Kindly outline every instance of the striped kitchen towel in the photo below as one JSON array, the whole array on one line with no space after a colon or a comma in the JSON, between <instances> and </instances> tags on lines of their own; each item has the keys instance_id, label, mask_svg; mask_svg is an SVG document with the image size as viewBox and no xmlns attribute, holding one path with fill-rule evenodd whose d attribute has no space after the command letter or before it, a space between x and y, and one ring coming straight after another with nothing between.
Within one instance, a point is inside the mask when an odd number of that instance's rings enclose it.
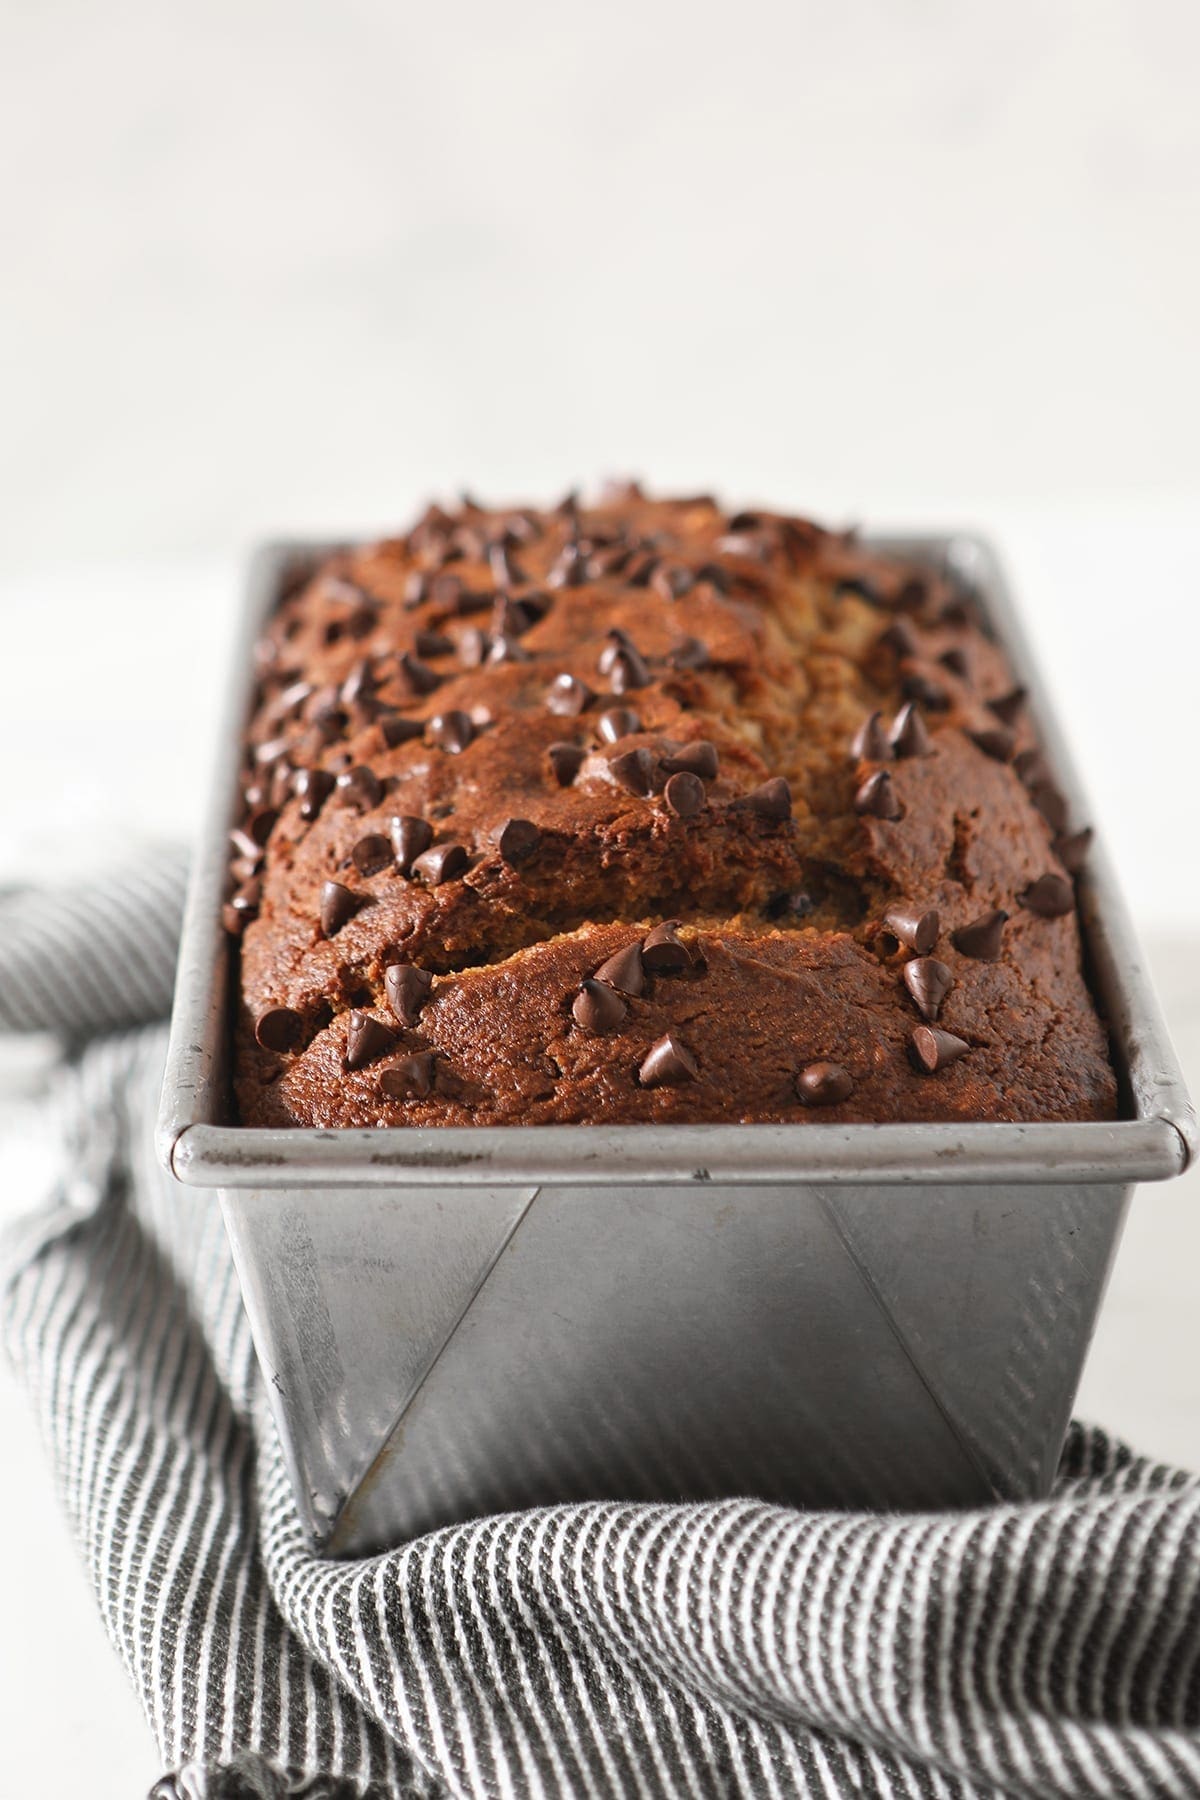
<instances>
[{"instance_id":1,"label":"striped kitchen towel","mask_svg":"<svg viewBox=\"0 0 1200 1800\"><path fill-rule=\"evenodd\" d=\"M157 1800L378 1796L1184 1796L1200 1795L1200 1478L1140 1460L1096 1431L1073 1428L1052 1500L944 1516L808 1515L743 1499L712 1505L575 1505L471 1522L368 1560L336 1564L309 1554L291 1500L213 1199L171 1185L150 1148L183 874L174 859L161 858L67 896L0 894L0 1031L54 1030L71 1049L48 1094L7 1126L26 1173L23 1217L6 1238L0 1303L7 1346L31 1394L108 1631L140 1697L166 1767Z\"/></svg>"}]
</instances>

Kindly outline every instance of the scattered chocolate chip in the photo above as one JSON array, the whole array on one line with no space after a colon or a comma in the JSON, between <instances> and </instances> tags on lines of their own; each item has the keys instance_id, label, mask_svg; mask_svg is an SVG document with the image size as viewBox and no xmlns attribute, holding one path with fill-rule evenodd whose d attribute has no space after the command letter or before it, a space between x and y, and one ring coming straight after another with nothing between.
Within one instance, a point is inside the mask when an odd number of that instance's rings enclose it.
<instances>
[{"instance_id":1,"label":"scattered chocolate chip","mask_svg":"<svg viewBox=\"0 0 1200 1800\"><path fill-rule=\"evenodd\" d=\"M289 739L283 735L266 741L255 746L253 753L255 762L261 767L277 761L285 757L289 748Z\"/></svg>"},{"instance_id":2,"label":"scattered chocolate chip","mask_svg":"<svg viewBox=\"0 0 1200 1800\"><path fill-rule=\"evenodd\" d=\"M919 704L929 711L937 712L946 710L950 702L945 691L921 673L916 671L904 673L901 682L901 690L905 700Z\"/></svg>"},{"instance_id":3,"label":"scattered chocolate chip","mask_svg":"<svg viewBox=\"0 0 1200 1800\"><path fill-rule=\"evenodd\" d=\"M630 997L640 997L644 988L644 975L641 944L635 941L612 955L594 971L594 979L607 985Z\"/></svg>"},{"instance_id":4,"label":"scattered chocolate chip","mask_svg":"<svg viewBox=\"0 0 1200 1800\"><path fill-rule=\"evenodd\" d=\"M913 907L902 906L889 909L884 916L884 925L904 946L922 956L928 955L937 942L940 926L939 914L936 909L920 910Z\"/></svg>"},{"instance_id":5,"label":"scattered chocolate chip","mask_svg":"<svg viewBox=\"0 0 1200 1800\"><path fill-rule=\"evenodd\" d=\"M1064 876L1051 872L1043 875L1030 885L1020 897L1021 904L1037 916L1047 918L1063 916L1071 911L1074 905L1074 892L1070 881Z\"/></svg>"},{"instance_id":6,"label":"scattered chocolate chip","mask_svg":"<svg viewBox=\"0 0 1200 1800\"><path fill-rule=\"evenodd\" d=\"M222 908L222 923L231 936L240 937L246 925L257 913L259 902L259 884L255 880L238 888Z\"/></svg>"},{"instance_id":7,"label":"scattered chocolate chip","mask_svg":"<svg viewBox=\"0 0 1200 1800\"><path fill-rule=\"evenodd\" d=\"M902 810L894 790L891 775L887 770L880 770L869 777L857 790L854 804L857 812L883 820L894 821L902 817Z\"/></svg>"},{"instance_id":8,"label":"scattered chocolate chip","mask_svg":"<svg viewBox=\"0 0 1200 1800\"><path fill-rule=\"evenodd\" d=\"M1034 747L1021 750L1013 759L1013 767L1022 783L1030 787L1044 784L1053 785L1054 777L1041 751Z\"/></svg>"},{"instance_id":9,"label":"scattered chocolate chip","mask_svg":"<svg viewBox=\"0 0 1200 1800\"><path fill-rule=\"evenodd\" d=\"M235 828L229 832L229 841L237 855L237 861L246 863L252 870L256 870L263 860L264 854L264 847L243 829Z\"/></svg>"},{"instance_id":10,"label":"scattered chocolate chip","mask_svg":"<svg viewBox=\"0 0 1200 1800\"><path fill-rule=\"evenodd\" d=\"M1004 927L1010 915L1001 908L989 911L953 932L951 938L954 947L966 956L978 960L995 961L1001 954Z\"/></svg>"},{"instance_id":11,"label":"scattered chocolate chip","mask_svg":"<svg viewBox=\"0 0 1200 1800\"><path fill-rule=\"evenodd\" d=\"M707 645L694 636L686 635L667 654L665 659L668 666L677 672L698 671L707 668L710 662L710 653Z\"/></svg>"},{"instance_id":12,"label":"scattered chocolate chip","mask_svg":"<svg viewBox=\"0 0 1200 1800\"><path fill-rule=\"evenodd\" d=\"M407 718L395 712L388 712L381 715L378 720L379 728L384 741L388 748L397 748L403 743L423 737L425 728L424 722Z\"/></svg>"},{"instance_id":13,"label":"scattered chocolate chip","mask_svg":"<svg viewBox=\"0 0 1200 1800\"><path fill-rule=\"evenodd\" d=\"M378 684L374 675L370 658L363 658L354 665L343 681L339 692L342 705L347 708L359 705L371 696Z\"/></svg>"},{"instance_id":14,"label":"scattered chocolate chip","mask_svg":"<svg viewBox=\"0 0 1200 1800\"><path fill-rule=\"evenodd\" d=\"M555 776L560 786L566 787L573 783L586 757L586 750L576 745L560 741L550 744L547 753Z\"/></svg>"},{"instance_id":15,"label":"scattered chocolate chip","mask_svg":"<svg viewBox=\"0 0 1200 1800\"><path fill-rule=\"evenodd\" d=\"M655 1042L641 1063L638 1072L638 1083L646 1088L680 1085L698 1078L697 1062L689 1049L669 1032Z\"/></svg>"},{"instance_id":16,"label":"scattered chocolate chip","mask_svg":"<svg viewBox=\"0 0 1200 1800\"><path fill-rule=\"evenodd\" d=\"M350 853L352 862L363 876L370 876L379 872L392 863L392 850L388 839L380 834L368 834L353 846Z\"/></svg>"},{"instance_id":17,"label":"scattered chocolate chip","mask_svg":"<svg viewBox=\"0 0 1200 1800\"><path fill-rule=\"evenodd\" d=\"M467 748L475 737L475 729L472 719L465 711L455 709L435 716L428 721L427 732L429 743L452 754L459 754Z\"/></svg>"},{"instance_id":18,"label":"scattered chocolate chip","mask_svg":"<svg viewBox=\"0 0 1200 1800\"><path fill-rule=\"evenodd\" d=\"M592 691L581 681L567 673L562 673L556 677L546 695L545 704L549 711L558 716L568 717L577 716L585 710L593 698Z\"/></svg>"},{"instance_id":19,"label":"scattered chocolate chip","mask_svg":"<svg viewBox=\"0 0 1200 1800\"><path fill-rule=\"evenodd\" d=\"M664 789L664 799L669 810L682 818L693 818L705 808L706 796L703 782L698 775L687 772L679 772L669 776Z\"/></svg>"},{"instance_id":20,"label":"scattered chocolate chip","mask_svg":"<svg viewBox=\"0 0 1200 1800\"><path fill-rule=\"evenodd\" d=\"M969 663L964 650L960 647L952 646L940 654L938 661L946 668L962 680L968 681L970 672Z\"/></svg>"},{"instance_id":21,"label":"scattered chocolate chip","mask_svg":"<svg viewBox=\"0 0 1200 1800\"><path fill-rule=\"evenodd\" d=\"M675 749L660 759L660 766L663 772L668 774L685 773L697 776L705 780L716 779L719 767L719 757L715 746L710 740L696 740Z\"/></svg>"},{"instance_id":22,"label":"scattered chocolate chip","mask_svg":"<svg viewBox=\"0 0 1200 1800\"><path fill-rule=\"evenodd\" d=\"M414 646L418 657L425 658L452 654L455 648L454 641L444 634L431 629L421 629L416 633Z\"/></svg>"},{"instance_id":23,"label":"scattered chocolate chip","mask_svg":"<svg viewBox=\"0 0 1200 1800\"><path fill-rule=\"evenodd\" d=\"M463 596L466 591L464 582L459 576L443 571L432 578L429 587L429 598L436 602L440 607L460 609Z\"/></svg>"},{"instance_id":24,"label":"scattered chocolate chip","mask_svg":"<svg viewBox=\"0 0 1200 1800\"><path fill-rule=\"evenodd\" d=\"M802 889L774 896L767 904L765 909L768 916L775 919L788 920L796 920L806 917L815 910L815 902L810 895Z\"/></svg>"},{"instance_id":25,"label":"scattered chocolate chip","mask_svg":"<svg viewBox=\"0 0 1200 1800\"><path fill-rule=\"evenodd\" d=\"M678 937L679 920L670 920L662 923L652 929L641 942L642 967L646 972L656 975L672 975L684 973L693 966L693 958L688 948Z\"/></svg>"},{"instance_id":26,"label":"scattered chocolate chip","mask_svg":"<svg viewBox=\"0 0 1200 1800\"><path fill-rule=\"evenodd\" d=\"M640 732L642 728L641 718L629 708L620 707L609 709L596 720L596 731L603 742L614 743L627 736Z\"/></svg>"},{"instance_id":27,"label":"scattered chocolate chip","mask_svg":"<svg viewBox=\"0 0 1200 1800\"><path fill-rule=\"evenodd\" d=\"M493 578L500 587L508 587L526 582L528 577L512 558L507 542L501 540L490 547L488 557L489 565Z\"/></svg>"},{"instance_id":28,"label":"scattered chocolate chip","mask_svg":"<svg viewBox=\"0 0 1200 1800\"><path fill-rule=\"evenodd\" d=\"M931 957L921 957L905 963L901 978L925 1019L935 1020L946 997L955 983L952 972L943 962Z\"/></svg>"},{"instance_id":29,"label":"scattered chocolate chip","mask_svg":"<svg viewBox=\"0 0 1200 1800\"><path fill-rule=\"evenodd\" d=\"M923 1072L930 1074L937 1073L969 1051L971 1047L966 1041L944 1030L926 1025L915 1027L910 1036L910 1053L915 1066Z\"/></svg>"},{"instance_id":30,"label":"scattered chocolate chip","mask_svg":"<svg viewBox=\"0 0 1200 1800\"><path fill-rule=\"evenodd\" d=\"M396 664L402 686L415 697L429 694L440 685L441 677L424 662L406 651L399 654L396 660Z\"/></svg>"},{"instance_id":31,"label":"scattered chocolate chip","mask_svg":"<svg viewBox=\"0 0 1200 1800\"><path fill-rule=\"evenodd\" d=\"M427 575L419 571L412 571L406 579L403 592L403 599L406 609L412 609L421 604L429 597L430 583Z\"/></svg>"},{"instance_id":32,"label":"scattered chocolate chip","mask_svg":"<svg viewBox=\"0 0 1200 1800\"><path fill-rule=\"evenodd\" d=\"M1000 723L995 726L970 731L966 734L985 754L997 761L1006 762L1011 760L1015 747L1015 739L1013 731Z\"/></svg>"},{"instance_id":33,"label":"scattered chocolate chip","mask_svg":"<svg viewBox=\"0 0 1200 1800\"><path fill-rule=\"evenodd\" d=\"M1068 836L1057 836L1052 847L1062 865L1073 875L1078 874L1084 865L1094 836L1092 828L1088 827Z\"/></svg>"},{"instance_id":34,"label":"scattered chocolate chip","mask_svg":"<svg viewBox=\"0 0 1200 1800\"><path fill-rule=\"evenodd\" d=\"M401 1059L380 1073L378 1085L380 1095L389 1099L425 1098L433 1091L435 1080L435 1059L432 1053L422 1052Z\"/></svg>"},{"instance_id":35,"label":"scattered chocolate chip","mask_svg":"<svg viewBox=\"0 0 1200 1800\"><path fill-rule=\"evenodd\" d=\"M541 832L538 826L531 821L520 818L510 818L494 832L494 840L501 857L510 864L516 864L524 861L536 851L541 841Z\"/></svg>"},{"instance_id":36,"label":"scattered chocolate chip","mask_svg":"<svg viewBox=\"0 0 1200 1800\"><path fill-rule=\"evenodd\" d=\"M508 662L529 662L533 660L531 653L524 649L517 639L502 635L494 638L489 645L485 660L492 665Z\"/></svg>"},{"instance_id":37,"label":"scattered chocolate chip","mask_svg":"<svg viewBox=\"0 0 1200 1800\"><path fill-rule=\"evenodd\" d=\"M354 1009L349 1015L346 1047L345 1066L351 1070L358 1070L385 1054L395 1045L396 1037L391 1027L369 1014Z\"/></svg>"},{"instance_id":38,"label":"scattered chocolate chip","mask_svg":"<svg viewBox=\"0 0 1200 1800\"><path fill-rule=\"evenodd\" d=\"M868 715L858 729L851 742L851 756L853 760L886 761L891 757L891 747L883 727L881 711L875 710Z\"/></svg>"},{"instance_id":39,"label":"scattered chocolate chip","mask_svg":"<svg viewBox=\"0 0 1200 1800\"><path fill-rule=\"evenodd\" d=\"M609 759L608 769L618 784L632 794L641 797L648 797L654 790L654 760L649 750L643 746L619 754Z\"/></svg>"},{"instance_id":40,"label":"scattered chocolate chip","mask_svg":"<svg viewBox=\"0 0 1200 1800\"><path fill-rule=\"evenodd\" d=\"M337 795L341 804L351 806L360 812L367 812L378 806L383 796L382 784L372 770L365 765L358 765L338 775L336 782Z\"/></svg>"},{"instance_id":41,"label":"scattered chocolate chip","mask_svg":"<svg viewBox=\"0 0 1200 1800\"><path fill-rule=\"evenodd\" d=\"M807 1065L796 1073L794 1084L798 1098L805 1106L820 1106L840 1103L849 1098L854 1089L853 1079L843 1066L833 1062L819 1061Z\"/></svg>"},{"instance_id":42,"label":"scattered chocolate chip","mask_svg":"<svg viewBox=\"0 0 1200 1800\"><path fill-rule=\"evenodd\" d=\"M460 636L458 642L458 651L459 659L463 666L469 668L479 668L487 659L492 647L492 640L489 633L477 627L469 627Z\"/></svg>"},{"instance_id":43,"label":"scattered chocolate chip","mask_svg":"<svg viewBox=\"0 0 1200 1800\"><path fill-rule=\"evenodd\" d=\"M792 814L792 797L789 785L783 777L773 777L741 796L744 802L757 816L767 820L782 821L790 818Z\"/></svg>"},{"instance_id":44,"label":"scattered chocolate chip","mask_svg":"<svg viewBox=\"0 0 1200 1800\"><path fill-rule=\"evenodd\" d=\"M571 1008L573 1020L582 1030L594 1034L602 1034L616 1029L623 1023L628 1011L627 1001L612 987L592 977L583 981Z\"/></svg>"},{"instance_id":45,"label":"scattered chocolate chip","mask_svg":"<svg viewBox=\"0 0 1200 1800\"><path fill-rule=\"evenodd\" d=\"M496 637L516 639L528 632L537 621L539 616L532 608L508 595L501 595L497 600L493 609L491 629Z\"/></svg>"},{"instance_id":46,"label":"scattered chocolate chip","mask_svg":"<svg viewBox=\"0 0 1200 1800\"><path fill-rule=\"evenodd\" d=\"M256 1020L254 1030L255 1039L260 1046L270 1051L282 1054L290 1052L298 1047L303 1033L303 1019L299 1013L285 1005L266 1010Z\"/></svg>"},{"instance_id":47,"label":"scattered chocolate chip","mask_svg":"<svg viewBox=\"0 0 1200 1800\"><path fill-rule=\"evenodd\" d=\"M416 857L429 847L433 839L433 828L422 816L401 815L393 818L389 826L396 866L402 875L409 875Z\"/></svg>"},{"instance_id":48,"label":"scattered chocolate chip","mask_svg":"<svg viewBox=\"0 0 1200 1800\"><path fill-rule=\"evenodd\" d=\"M920 638L910 623L905 618L895 618L880 635L877 641L878 645L894 652L901 658L913 657L919 655L922 647Z\"/></svg>"},{"instance_id":49,"label":"scattered chocolate chip","mask_svg":"<svg viewBox=\"0 0 1200 1800\"><path fill-rule=\"evenodd\" d=\"M581 585L586 579L586 560L577 542L569 540L564 546L547 579L552 587L575 587Z\"/></svg>"},{"instance_id":50,"label":"scattered chocolate chip","mask_svg":"<svg viewBox=\"0 0 1200 1800\"><path fill-rule=\"evenodd\" d=\"M319 913L321 930L326 938L332 938L360 908L365 897L347 888L339 882L329 879L323 883L320 890Z\"/></svg>"},{"instance_id":51,"label":"scattered chocolate chip","mask_svg":"<svg viewBox=\"0 0 1200 1800\"><path fill-rule=\"evenodd\" d=\"M670 602L678 600L690 592L695 585L695 576L690 569L677 565L660 564L651 575L649 583L662 598Z\"/></svg>"},{"instance_id":52,"label":"scattered chocolate chip","mask_svg":"<svg viewBox=\"0 0 1200 1800\"><path fill-rule=\"evenodd\" d=\"M1007 693L986 702L987 706L1003 725L1011 727L1024 709L1027 701L1027 691L1023 686L1018 686Z\"/></svg>"},{"instance_id":53,"label":"scattered chocolate chip","mask_svg":"<svg viewBox=\"0 0 1200 1800\"><path fill-rule=\"evenodd\" d=\"M460 876L469 865L469 856L464 846L456 842L437 844L423 852L412 861L412 873L429 886L435 886Z\"/></svg>"},{"instance_id":54,"label":"scattered chocolate chip","mask_svg":"<svg viewBox=\"0 0 1200 1800\"><path fill-rule=\"evenodd\" d=\"M1053 784L1044 782L1032 785L1028 790L1033 803L1054 832L1060 835L1065 831L1069 816L1068 804L1065 798Z\"/></svg>"},{"instance_id":55,"label":"scattered chocolate chip","mask_svg":"<svg viewBox=\"0 0 1200 1800\"><path fill-rule=\"evenodd\" d=\"M618 695L644 688L650 684L651 678L648 667L638 652L634 650L620 649L608 672L609 686L612 693Z\"/></svg>"},{"instance_id":56,"label":"scattered chocolate chip","mask_svg":"<svg viewBox=\"0 0 1200 1800\"><path fill-rule=\"evenodd\" d=\"M896 756L900 758L913 758L926 756L932 752L932 741L916 703L911 701L901 707L894 720L888 735L889 741Z\"/></svg>"},{"instance_id":57,"label":"scattered chocolate chip","mask_svg":"<svg viewBox=\"0 0 1200 1800\"><path fill-rule=\"evenodd\" d=\"M631 587L640 588L648 586L659 565L660 560L655 554L643 554L638 556L628 565L625 578L626 584Z\"/></svg>"},{"instance_id":58,"label":"scattered chocolate chip","mask_svg":"<svg viewBox=\"0 0 1200 1800\"><path fill-rule=\"evenodd\" d=\"M412 963L400 962L387 966L384 977L385 992L391 1011L401 1026L412 1029L417 1023L422 1009L431 994L433 978L430 973Z\"/></svg>"}]
</instances>

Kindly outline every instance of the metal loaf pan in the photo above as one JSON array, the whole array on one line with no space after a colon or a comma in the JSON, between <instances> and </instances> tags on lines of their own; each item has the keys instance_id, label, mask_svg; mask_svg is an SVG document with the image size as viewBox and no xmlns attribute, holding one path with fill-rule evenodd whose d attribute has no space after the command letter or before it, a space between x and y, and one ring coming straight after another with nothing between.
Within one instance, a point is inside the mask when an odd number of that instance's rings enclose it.
<instances>
[{"instance_id":1,"label":"metal loaf pan","mask_svg":"<svg viewBox=\"0 0 1200 1800\"><path fill-rule=\"evenodd\" d=\"M577 1498L671 1499L743 1494L812 1506L953 1507L1047 1492L1134 1182L1176 1176L1196 1151L1196 1119L1101 844L1078 884L1092 985L1109 1023L1123 1090L1123 1118L1111 1124L593 1126L350 1130L251 1130L234 1124L229 1092L231 944L219 923L243 729L252 697L252 643L283 587L333 546L289 543L265 547L254 560L209 819L196 857L185 921L159 1126L160 1157L182 1183L218 1190L269 1395L310 1541L334 1554L380 1547L474 1514ZM1089 816L989 546L972 536L879 540L881 548L945 566L973 589L1026 687L1039 736L1078 821Z\"/></svg>"}]
</instances>

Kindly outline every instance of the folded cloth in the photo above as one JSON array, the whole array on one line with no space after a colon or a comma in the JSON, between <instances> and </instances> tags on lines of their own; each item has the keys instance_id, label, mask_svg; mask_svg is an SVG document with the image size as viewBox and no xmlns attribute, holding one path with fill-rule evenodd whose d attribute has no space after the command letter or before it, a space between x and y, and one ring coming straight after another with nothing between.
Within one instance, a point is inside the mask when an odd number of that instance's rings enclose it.
<instances>
[{"instance_id":1,"label":"folded cloth","mask_svg":"<svg viewBox=\"0 0 1200 1800\"><path fill-rule=\"evenodd\" d=\"M155 1020L167 1006L183 870L162 858L66 900L0 894L0 1029L55 1028L77 1047L51 1091L7 1133L41 1183L5 1242L0 1303L7 1347L30 1391L109 1634L138 1692L167 1770L157 1800L420 1795L499 1796L1194 1796L1200 1793L1200 1478L1140 1459L1096 1430L1072 1427L1052 1499L942 1516L810 1514L739 1499L708 1505L580 1504L470 1522L367 1560L334 1563L309 1554L294 1510L214 1197L176 1187L155 1163L150 1141L165 1038Z\"/></svg>"}]
</instances>

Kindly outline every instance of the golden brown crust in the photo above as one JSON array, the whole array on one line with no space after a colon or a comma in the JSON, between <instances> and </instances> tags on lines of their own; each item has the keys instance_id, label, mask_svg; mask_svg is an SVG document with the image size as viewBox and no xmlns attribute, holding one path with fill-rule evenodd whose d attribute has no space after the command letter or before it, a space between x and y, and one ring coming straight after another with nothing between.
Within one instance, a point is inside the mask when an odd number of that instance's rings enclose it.
<instances>
[{"instance_id":1,"label":"golden brown crust","mask_svg":"<svg viewBox=\"0 0 1200 1800\"><path fill-rule=\"evenodd\" d=\"M676 1121L1106 1118L1116 1106L1105 1038L1083 980L1075 911L1054 915L1054 886L1020 899L1044 875L1063 876L1045 813L1063 822L1003 657L942 580L891 563L810 524L763 513L730 521L711 501L649 501L632 489L598 506L535 514L433 509L408 537L342 555L281 605L260 649L261 700L249 733L248 820L234 848L245 916L236 1085L245 1123L324 1125ZM935 1024L970 1046L929 1074L910 1034L935 1018L917 954L882 923L889 910L939 913L934 959L952 979ZM1007 912L996 961L962 952L953 936L995 910ZM621 950L641 968L640 993L580 987ZM910 695L922 700L894 755L876 730L856 758L849 746L871 712L885 734ZM392 1004L385 971L404 961L434 976L416 1000ZM679 919L682 950L635 947L668 919ZM318 771L305 799L292 794L297 769ZM995 930L962 939L970 949L994 948Z\"/></svg>"}]
</instances>

